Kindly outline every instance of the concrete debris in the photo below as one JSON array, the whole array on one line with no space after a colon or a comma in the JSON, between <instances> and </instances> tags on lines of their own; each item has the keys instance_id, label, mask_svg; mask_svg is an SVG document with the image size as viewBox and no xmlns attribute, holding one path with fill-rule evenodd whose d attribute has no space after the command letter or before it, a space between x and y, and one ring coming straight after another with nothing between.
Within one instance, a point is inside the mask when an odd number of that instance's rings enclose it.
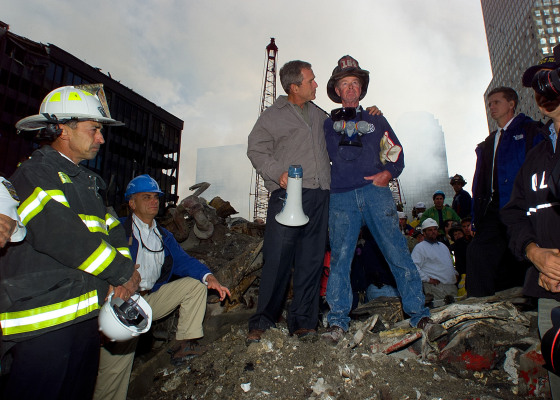
<instances>
[{"instance_id":1,"label":"concrete debris","mask_svg":"<svg viewBox=\"0 0 560 400\"><path fill-rule=\"evenodd\" d=\"M540 351L535 308L518 288L498 293L492 297L459 299L454 303L432 309L432 319L448 332L430 343L420 329L410 327L409 320L405 320L401 302L398 298L380 298L352 310L350 329L335 348L322 342L305 343L288 334L285 314L273 329L266 330L260 342L246 346L247 319L254 311L263 261L262 254L264 224L232 217L236 212L226 200L216 197L209 203L200 195L209 187L209 183L200 183L189 188L196 191L167 212L161 223L173 233L186 251L206 264L224 285L230 287L232 297L223 303L210 294L204 329L210 350L182 369L172 369L168 362L167 343L173 336L177 319L173 316L154 325L154 339L164 343L148 362L137 356L129 395L135 398L153 399L198 398L289 398L322 399L352 398L361 399L438 399L479 398L483 399L550 398L548 378ZM285 308L289 308L291 296L289 291ZM325 328L319 326L319 335Z\"/></svg>"}]
</instances>

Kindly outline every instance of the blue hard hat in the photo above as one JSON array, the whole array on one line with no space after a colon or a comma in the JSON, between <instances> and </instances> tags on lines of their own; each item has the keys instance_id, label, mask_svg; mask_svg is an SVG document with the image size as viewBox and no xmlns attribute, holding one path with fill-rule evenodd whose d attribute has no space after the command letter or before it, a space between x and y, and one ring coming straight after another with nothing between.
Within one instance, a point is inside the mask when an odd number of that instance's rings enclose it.
<instances>
[{"instance_id":1,"label":"blue hard hat","mask_svg":"<svg viewBox=\"0 0 560 400\"><path fill-rule=\"evenodd\" d=\"M436 191L435 191L432 198L435 199L436 196L439 195L443 196L444 200L445 198L445 194L442 190L438 190Z\"/></svg>"},{"instance_id":2,"label":"blue hard hat","mask_svg":"<svg viewBox=\"0 0 560 400\"><path fill-rule=\"evenodd\" d=\"M160 189L158 183L151 177L147 174L143 174L132 179L127 186L125 194L125 200L128 201L134 193L158 193L160 197L164 194Z\"/></svg>"}]
</instances>

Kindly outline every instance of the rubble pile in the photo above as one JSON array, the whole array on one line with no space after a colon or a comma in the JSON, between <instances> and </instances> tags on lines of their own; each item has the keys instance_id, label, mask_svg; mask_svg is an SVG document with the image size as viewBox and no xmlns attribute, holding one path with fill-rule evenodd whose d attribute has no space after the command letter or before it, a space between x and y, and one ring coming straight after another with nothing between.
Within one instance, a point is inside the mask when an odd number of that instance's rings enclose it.
<instances>
[{"instance_id":1,"label":"rubble pile","mask_svg":"<svg viewBox=\"0 0 560 400\"><path fill-rule=\"evenodd\" d=\"M280 321L277 328L265 332L260 343L246 345L245 338L247 332L246 313L243 319L227 326L227 333L208 344L209 351L182 367L171 367L164 345L151 362L135 369L134 374L143 378L133 380L132 385L142 388L140 397L132 396L136 392L131 387L131 398L158 399L457 399L492 399L549 398L546 373L543 368L536 325L536 311L519 311L519 305L514 305L502 296L496 300L484 299L479 303L468 301L455 303L433 311L433 318L447 328L447 334L433 342L427 342L420 330L409 326L407 320L393 321L397 314L390 306L396 304L386 299L379 299L367 304L368 309L381 311L362 320L353 320L349 331L335 348L321 340L309 343L288 335L286 324ZM212 319L241 312L237 309L227 313L210 317L204 327L206 332ZM149 368L150 374L142 373L142 368Z\"/></svg>"},{"instance_id":2,"label":"rubble pile","mask_svg":"<svg viewBox=\"0 0 560 400\"><path fill-rule=\"evenodd\" d=\"M212 207L199 197L190 199L168 215L167 226L179 226L184 239L182 246L192 255L204 261L232 291L232 301L221 304L211 296L204 325L205 335L203 341L209 348L208 352L178 367L170 364L167 349L173 345L173 318L154 326L155 345L150 352L136 357L128 398L141 399L455 399L495 399L550 398L538 337L536 306L521 295L520 287L487 298L467 299L432 309L432 318L446 329L445 334L430 343L419 329L409 327L398 299L386 298L377 299L354 310L349 331L335 347L321 341L305 342L289 335L285 322L280 320L277 329L266 330L260 343L246 344L247 319L253 313L262 261L262 226L218 215L217 209L232 211L221 199ZM197 222L211 221L211 235L201 239ZM321 325L319 334L326 328Z\"/></svg>"}]
</instances>

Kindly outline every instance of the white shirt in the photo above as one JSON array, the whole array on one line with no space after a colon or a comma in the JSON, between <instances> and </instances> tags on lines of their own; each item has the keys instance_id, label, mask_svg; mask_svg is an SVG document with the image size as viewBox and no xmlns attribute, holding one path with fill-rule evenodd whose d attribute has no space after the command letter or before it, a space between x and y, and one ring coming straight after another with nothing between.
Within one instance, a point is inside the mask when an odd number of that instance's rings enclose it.
<instances>
[{"instance_id":1,"label":"white shirt","mask_svg":"<svg viewBox=\"0 0 560 400\"><path fill-rule=\"evenodd\" d=\"M26 227L22 223L18 214L17 209L20 202L10 182L0 176L0 214L3 214L9 217L17 223L14 231L11 236L10 242L18 242L23 240L26 235Z\"/></svg>"},{"instance_id":2,"label":"white shirt","mask_svg":"<svg viewBox=\"0 0 560 400\"><path fill-rule=\"evenodd\" d=\"M444 284L452 284L456 283L456 275L458 275L453 265L452 258L447 246L440 242L435 243L431 243L426 240L416 245L411 253L412 259L416 266L423 282L429 282L430 278L436 279Z\"/></svg>"},{"instance_id":3,"label":"white shirt","mask_svg":"<svg viewBox=\"0 0 560 400\"><path fill-rule=\"evenodd\" d=\"M140 264L138 271L141 276L141 281L139 287L140 291L151 289L159 278L161 273L161 268L164 261L163 241L159 232L156 227L155 219L150 226L143 222L133 213L132 218L133 223L132 230L134 236L138 242L138 250L136 260L136 264ZM145 247L149 249L154 251L148 251Z\"/></svg>"}]
</instances>

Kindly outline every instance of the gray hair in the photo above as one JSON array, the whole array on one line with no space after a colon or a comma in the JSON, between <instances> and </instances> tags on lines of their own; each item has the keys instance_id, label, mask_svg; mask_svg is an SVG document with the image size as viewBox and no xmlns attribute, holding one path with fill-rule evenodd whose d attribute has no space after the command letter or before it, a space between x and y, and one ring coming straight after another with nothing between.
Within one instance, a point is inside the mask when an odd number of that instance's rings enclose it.
<instances>
[{"instance_id":1,"label":"gray hair","mask_svg":"<svg viewBox=\"0 0 560 400\"><path fill-rule=\"evenodd\" d=\"M307 69L311 70L312 67L310 63L298 60L294 60L286 63L280 70L280 78L281 84L284 90L288 94L290 94L290 89L292 84L296 84L298 86L302 85L303 78L302 69Z\"/></svg>"}]
</instances>

